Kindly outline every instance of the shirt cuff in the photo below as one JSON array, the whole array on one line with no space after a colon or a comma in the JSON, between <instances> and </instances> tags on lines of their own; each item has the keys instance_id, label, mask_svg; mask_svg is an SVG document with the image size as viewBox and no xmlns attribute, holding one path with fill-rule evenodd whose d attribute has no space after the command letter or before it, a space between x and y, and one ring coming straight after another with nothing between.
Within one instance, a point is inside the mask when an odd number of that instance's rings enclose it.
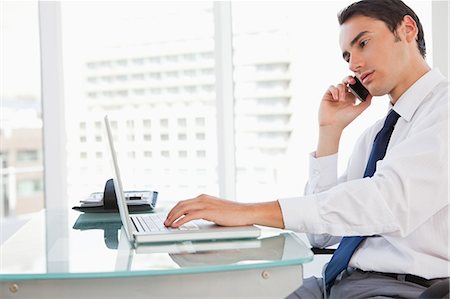
<instances>
[{"instance_id":1,"label":"shirt cuff","mask_svg":"<svg viewBox=\"0 0 450 299\"><path fill-rule=\"evenodd\" d=\"M315 157L316 152L312 152L309 157L309 191L316 190L320 191L326 188L336 185L338 180L337 177L337 171L338 153L335 154L318 158Z\"/></svg>"},{"instance_id":2,"label":"shirt cuff","mask_svg":"<svg viewBox=\"0 0 450 299\"><path fill-rule=\"evenodd\" d=\"M306 196L280 199L278 200L282 213L283 220L285 229L301 232L315 233L315 231L321 231L321 221L319 212L319 208L317 204L316 196L318 195L313 194Z\"/></svg>"}]
</instances>

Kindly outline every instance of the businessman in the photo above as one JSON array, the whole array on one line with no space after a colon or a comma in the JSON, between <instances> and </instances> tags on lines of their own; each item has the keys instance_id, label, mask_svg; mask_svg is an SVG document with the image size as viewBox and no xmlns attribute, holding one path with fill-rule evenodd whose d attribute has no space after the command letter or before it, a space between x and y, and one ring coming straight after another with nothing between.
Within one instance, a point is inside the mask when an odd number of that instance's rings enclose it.
<instances>
[{"instance_id":1,"label":"businessman","mask_svg":"<svg viewBox=\"0 0 450 299\"><path fill-rule=\"evenodd\" d=\"M303 196L256 204L237 203L205 195L179 202L170 212L165 223L168 226L177 227L194 219L206 219L225 226L257 224L289 229L307 233L312 246L324 247L340 242L339 246L323 272L324 278L309 278L288 298L322 298L324 293L330 298L415 298L432 284L449 275L448 237L449 233L448 168L448 125L449 83L437 69L431 69L425 60L426 49L422 26L416 14L400 0L364 0L346 7L338 16L340 27L340 43L343 59L347 62L352 75L357 76L370 94L361 104L347 87L355 82L351 75L346 77L342 83L329 87L322 98L319 110L319 138L317 148L310 156L310 176ZM372 100L384 95L389 95L388 111L385 116L366 130L356 143L345 174L338 178L336 170L340 138L344 129L371 105Z\"/></svg>"}]
</instances>

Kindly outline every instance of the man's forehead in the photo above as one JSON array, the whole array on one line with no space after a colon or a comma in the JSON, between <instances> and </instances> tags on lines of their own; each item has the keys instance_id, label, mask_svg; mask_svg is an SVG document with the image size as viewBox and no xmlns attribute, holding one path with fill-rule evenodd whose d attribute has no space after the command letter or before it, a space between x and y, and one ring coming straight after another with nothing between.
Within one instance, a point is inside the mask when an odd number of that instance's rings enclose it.
<instances>
[{"instance_id":1,"label":"man's forehead","mask_svg":"<svg viewBox=\"0 0 450 299\"><path fill-rule=\"evenodd\" d=\"M343 24L340 27L339 41L341 48L345 48L350 47L350 44L353 40L356 37L362 32L375 32L379 30L383 27L387 28L383 22L379 20L367 16L357 15L359 16L354 16L350 18Z\"/></svg>"}]
</instances>

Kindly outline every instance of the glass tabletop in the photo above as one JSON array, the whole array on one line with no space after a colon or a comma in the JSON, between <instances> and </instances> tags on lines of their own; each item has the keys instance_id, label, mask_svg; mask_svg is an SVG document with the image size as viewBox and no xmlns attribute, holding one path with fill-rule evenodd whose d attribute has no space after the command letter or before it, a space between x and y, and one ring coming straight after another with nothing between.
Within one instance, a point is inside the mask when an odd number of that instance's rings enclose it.
<instances>
[{"instance_id":1,"label":"glass tabletop","mask_svg":"<svg viewBox=\"0 0 450 299\"><path fill-rule=\"evenodd\" d=\"M141 245L134 248L128 241L121 227L120 216L116 213L88 214L71 211L64 212L44 210L38 213L0 247L0 281L39 279L83 278L100 278L182 274L262 268L303 264L313 259L313 254L305 244L294 234L279 230L263 228L261 237L254 239L219 240L213 241L190 241Z\"/></svg>"}]
</instances>

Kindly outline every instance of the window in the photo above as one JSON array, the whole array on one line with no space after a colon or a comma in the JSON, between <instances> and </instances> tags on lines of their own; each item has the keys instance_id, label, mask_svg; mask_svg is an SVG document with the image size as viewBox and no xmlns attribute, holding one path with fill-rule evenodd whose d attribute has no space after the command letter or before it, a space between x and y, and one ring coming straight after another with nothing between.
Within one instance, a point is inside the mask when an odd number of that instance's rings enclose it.
<instances>
[{"instance_id":1,"label":"window","mask_svg":"<svg viewBox=\"0 0 450 299\"><path fill-rule=\"evenodd\" d=\"M178 78L178 72L174 71L169 71L171 72L167 72L165 73L167 78Z\"/></svg>"},{"instance_id":2,"label":"window","mask_svg":"<svg viewBox=\"0 0 450 299\"><path fill-rule=\"evenodd\" d=\"M158 95L162 93L162 89L160 88L150 88L150 93L154 95Z\"/></svg>"},{"instance_id":3,"label":"window","mask_svg":"<svg viewBox=\"0 0 450 299\"><path fill-rule=\"evenodd\" d=\"M8 161L8 153L6 152L0 152L0 165L2 169L7 168L9 164Z\"/></svg>"},{"instance_id":4,"label":"window","mask_svg":"<svg viewBox=\"0 0 450 299\"><path fill-rule=\"evenodd\" d=\"M188 70L183 71L183 75L187 77L194 77L196 75L196 71L192 69Z\"/></svg>"},{"instance_id":5,"label":"window","mask_svg":"<svg viewBox=\"0 0 450 299\"><path fill-rule=\"evenodd\" d=\"M150 63L155 64L159 64L161 60L160 57L151 57L148 59Z\"/></svg>"},{"instance_id":6,"label":"window","mask_svg":"<svg viewBox=\"0 0 450 299\"><path fill-rule=\"evenodd\" d=\"M145 119L144 121L143 119L143 124L144 128L151 128L151 120Z\"/></svg>"},{"instance_id":7,"label":"window","mask_svg":"<svg viewBox=\"0 0 450 299\"><path fill-rule=\"evenodd\" d=\"M61 2L61 23L64 78L68 159L67 172L68 198L76 200L85 196L84 190L101 191L104 185L103 178L111 174L109 159L95 159L102 142L96 143L96 135L102 135L104 130L101 119L106 112L110 117L121 166L125 172L134 174L124 178L125 188L155 188L173 199L204 193L218 194L218 183L225 178L217 176L218 163L216 136L225 132L216 132L216 94L216 63L224 58L215 54L214 35L214 6L224 3L200 2L179 3L165 2ZM236 171L237 199L242 201L257 200L301 194L307 175L304 159L315 146L317 99L323 93L319 84L339 81L348 71L347 66L341 61L337 30L336 13L351 1L324 2L320 1L295 2L232 2L233 57L232 62L235 91L227 100L234 105L236 165L226 165ZM418 11L425 28L431 30L429 1L422 5L411 1L411 6ZM349 153L355 136L361 133L356 123L343 138L342 153ZM372 114L364 113L361 123L372 123L386 106L373 103ZM329 69L317 78L317 56ZM321 25L309 30L312 16L321 15ZM39 48L15 46L8 42L12 49L33 49L33 54L38 52ZM191 169L206 169L201 172L177 172L181 167ZM101 170L92 175L87 164L93 163ZM185 186L192 186L187 190L177 191L180 178ZM9 162L16 157L16 152L7 149ZM426 32L428 48L432 45L430 32ZM151 135L155 136L150 153L147 141L151 140ZM127 127L127 120L134 120L133 128ZM305 40L315 47L305 47ZM18 33L10 36L32 36ZM2 81L9 80L9 76L2 76ZM172 24L186 24L180 28ZM97 22L100 14L103 22ZM345 156L339 162L346 163ZM35 74L40 74L37 66ZM30 20L34 18L15 18Z\"/></svg>"},{"instance_id":8,"label":"window","mask_svg":"<svg viewBox=\"0 0 450 299\"><path fill-rule=\"evenodd\" d=\"M168 119L161 119L160 122L160 127L163 128L167 128L169 126L169 122Z\"/></svg>"},{"instance_id":9,"label":"window","mask_svg":"<svg viewBox=\"0 0 450 299\"><path fill-rule=\"evenodd\" d=\"M17 160L18 162L29 161L38 161L39 159L39 155L38 150L18 150L17 153Z\"/></svg>"},{"instance_id":10,"label":"window","mask_svg":"<svg viewBox=\"0 0 450 299\"><path fill-rule=\"evenodd\" d=\"M145 74L141 73L133 73L135 74L131 74L131 78L134 80L144 80L145 78Z\"/></svg>"},{"instance_id":11,"label":"window","mask_svg":"<svg viewBox=\"0 0 450 299\"><path fill-rule=\"evenodd\" d=\"M278 198L302 194L304 185L308 177L308 168L304 161L308 154L315 149L317 137L317 112L321 97L328 85L337 83L350 71L340 56L338 29L336 13L354 1L298 1L294 2L232 2L232 13L234 80L236 170L236 191L238 199L246 201ZM340 170L344 169L356 137L360 134L367 124L372 123L384 113L387 101L378 101L373 103L369 112L365 113L347 128L340 147ZM429 3L422 5L414 1L411 6L419 15L422 21L427 19L429 12ZM313 26L314 30L306 29L316 22L311 19L318 15L322 16L320 26ZM327 66L327 72L317 72L317 61ZM421 6L428 6L423 13L419 10ZM425 20L424 28L432 28ZM428 46L430 36L426 32ZM359 121L365 125L358 125Z\"/></svg>"},{"instance_id":12,"label":"window","mask_svg":"<svg viewBox=\"0 0 450 299\"><path fill-rule=\"evenodd\" d=\"M18 181L17 186L17 190L18 196L30 196L43 191L42 180L40 179L23 179Z\"/></svg>"},{"instance_id":13,"label":"window","mask_svg":"<svg viewBox=\"0 0 450 299\"><path fill-rule=\"evenodd\" d=\"M202 140L205 150L209 152L198 166L208 169L208 175L183 174L181 178L187 185L196 186L208 182L207 190L188 189L191 194L178 190L176 180L162 170L170 165L170 173L176 173L181 166L177 162L183 157L183 163L190 163L188 157L195 157L195 136L191 142L187 137L197 124L187 119L204 118L211 119L211 126L203 128L206 135L215 136L215 128L214 64L214 23L212 2L188 2L184 3L144 1L132 2L123 1L87 2L66 1L61 3L61 27L63 37L63 59L65 98L67 135L68 165L76 165L82 163L96 163L101 171L94 177L86 168L68 167L68 197L74 201L85 196L86 191L102 191L104 184L103 178L111 175L109 155L105 154L99 159L96 154L104 140L97 142L96 135L104 136L102 117L107 113L111 121L121 171L134 174L122 177L125 188L150 189L162 192L172 199L195 195L209 191L217 194L217 160L215 140ZM198 61L210 70L202 76L202 84L211 86L212 90L207 95L183 74L186 69L197 65ZM83 134L71 128L79 128L85 122ZM185 92L185 85L190 85L190 93ZM85 140L80 147L80 136L85 136ZM97 97L89 97L88 93L95 93ZM145 169L151 164L151 174ZM181 22L184 26L173 26ZM194 74L199 71L192 69Z\"/></svg>"},{"instance_id":14,"label":"window","mask_svg":"<svg viewBox=\"0 0 450 299\"><path fill-rule=\"evenodd\" d=\"M126 75L117 75L116 78L117 81L126 81L128 78L128 76Z\"/></svg>"},{"instance_id":15,"label":"window","mask_svg":"<svg viewBox=\"0 0 450 299\"><path fill-rule=\"evenodd\" d=\"M214 86L210 85L202 85L201 88L202 88L202 92L208 93L213 92Z\"/></svg>"},{"instance_id":16,"label":"window","mask_svg":"<svg viewBox=\"0 0 450 299\"><path fill-rule=\"evenodd\" d=\"M178 56L174 55L169 55L165 57L165 61L169 63L176 63L178 60Z\"/></svg>"},{"instance_id":17,"label":"window","mask_svg":"<svg viewBox=\"0 0 450 299\"><path fill-rule=\"evenodd\" d=\"M205 53L201 53L200 55L203 60L213 60L214 56L213 58L213 53L211 52L203 52Z\"/></svg>"},{"instance_id":18,"label":"window","mask_svg":"<svg viewBox=\"0 0 450 299\"><path fill-rule=\"evenodd\" d=\"M300 19L307 23L311 18L300 16L307 13L313 15L314 6L305 10L306 3L284 3L280 5L269 2L261 4L255 12L255 4L249 3L232 3L234 59L235 100L235 122L236 166L238 170L236 180L237 196L244 198L273 198L274 194L281 196L282 192L273 191L281 181L286 182L286 178L279 176L285 152L295 143L291 138L294 127L289 121L294 112L290 107L297 103L304 95L292 94L289 89L291 82L296 80L292 75L292 70L286 66L293 64L305 68L307 62L300 60L295 55L291 55L291 51L304 51L300 48L296 48L304 38L302 28L306 28ZM268 97L272 108L261 105ZM331 52L335 37L329 42L332 46L326 50ZM316 111L316 108L303 106L303 109L310 109ZM253 10L253 18L249 19L248 14ZM336 7L330 4L332 10L336 12ZM301 190L296 190L296 194L300 194ZM333 16L333 22L337 22ZM322 4L318 2L317 7Z\"/></svg>"},{"instance_id":19,"label":"window","mask_svg":"<svg viewBox=\"0 0 450 299\"><path fill-rule=\"evenodd\" d=\"M190 54L185 54L183 55L183 59L187 61L195 61L196 57L196 53L188 53Z\"/></svg>"},{"instance_id":20,"label":"window","mask_svg":"<svg viewBox=\"0 0 450 299\"><path fill-rule=\"evenodd\" d=\"M118 122L113 120L111 122L110 120L110 125L112 129L117 129L118 127Z\"/></svg>"},{"instance_id":21,"label":"window","mask_svg":"<svg viewBox=\"0 0 450 299\"><path fill-rule=\"evenodd\" d=\"M177 87L169 87L171 88L167 88L167 92L171 94L175 94L179 93L179 88Z\"/></svg>"},{"instance_id":22,"label":"window","mask_svg":"<svg viewBox=\"0 0 450 299\"><path fill-rule=\"evenodd\" d=\"M195 121L196 125L199 126L205 126L205 118L204 118L198 117L200 118L196 118Z\"/></svg>"},{"instance_id":23,"label":"window","mask_svg":"<svg viewBox=\"0 0 450 299\"><path fill-rule=\"evenodd\" d=\"M205 158L206 156L206 151L202 150L198 150L197 152L196 150L196 154L197 158Z\"/></svg>"},{"instance_id":24,"label":"window","mask_svg":"<svg viewBox=\"0 0 450 299\"><path fill-rule=\"evenodd\" d=\"M201 74L204 76L208 76L213 75L211 74L215 71L212 69L206 68L208 69L203 69L201 70Z\"/></svg>"},{"instance_id":25,"label":"window","mask_svg":"<svg viewBox=\"0 0 450 299\"><path fill-rule=\"evenodd\" d=\"M142 58L136 58L132 59L132 62L136 65L143 65L145 62L146 61Z\"/></svg>"},{"instance_id":26,"label":"window","mask_svg":"<svg viewBox=\"0 0 450 299\"><path fill-rule=\"evenodd\" d=\"M0 31L2 47L0 61L1 76L0 101L1 119L0 136L2 185L0 189L0 218L12 217L40 210L44 205L43 183L42 134L41 102L40 53L38 15L38 1L7 1L1 3L1 24Z\"/></svg>"},{"instance_id":27,"label":"window","mask_svg":"<svg viewBox=\"0 0 450 299\"><path fill-rule=\"evenodd\" d=\"M126 66L127 64L127 60L125 59L121 59L116 61L116 65L121 66Z\"/></svg>"},{"instance_id":28,"label":"window","mask_svg":"<svg viewBox=\"0 0 450 299\"><path fill-rule=\"evenodd\" d=\"M153 73L149 73L148 76L150 79L157 80L161 79L161 73L151 72Z\"/></svg>"},{"instance_id":29,"label":"window","mask_svg":"<svg viewBox=\"0 0 450 299\"><path fill-rule=\"evenodd\" d=\"M192 94L197 92L197 86L189 85L191 86L185 86L184 88L186 92Z\"/></svg>"},{"instance_id":30,"label":"window","mask_svg":"<svg viewBox=\"0 0 450 299\"><path fill-rule=\"evenodd\" d=\"M184 118L179 118L177 121L178 127L183 128L185 128L187 125L187 120Z\"/></svg>"},{"instance_id":31,"label":"window","mask_svg":"<svg viewBox=\"0 0 450 299\"><path fill-rule=\"evenodd\" d=\"M206 136L204 133L196 133L196 139L199 140L205 140Z\"/></svg>"}]
</instances>

